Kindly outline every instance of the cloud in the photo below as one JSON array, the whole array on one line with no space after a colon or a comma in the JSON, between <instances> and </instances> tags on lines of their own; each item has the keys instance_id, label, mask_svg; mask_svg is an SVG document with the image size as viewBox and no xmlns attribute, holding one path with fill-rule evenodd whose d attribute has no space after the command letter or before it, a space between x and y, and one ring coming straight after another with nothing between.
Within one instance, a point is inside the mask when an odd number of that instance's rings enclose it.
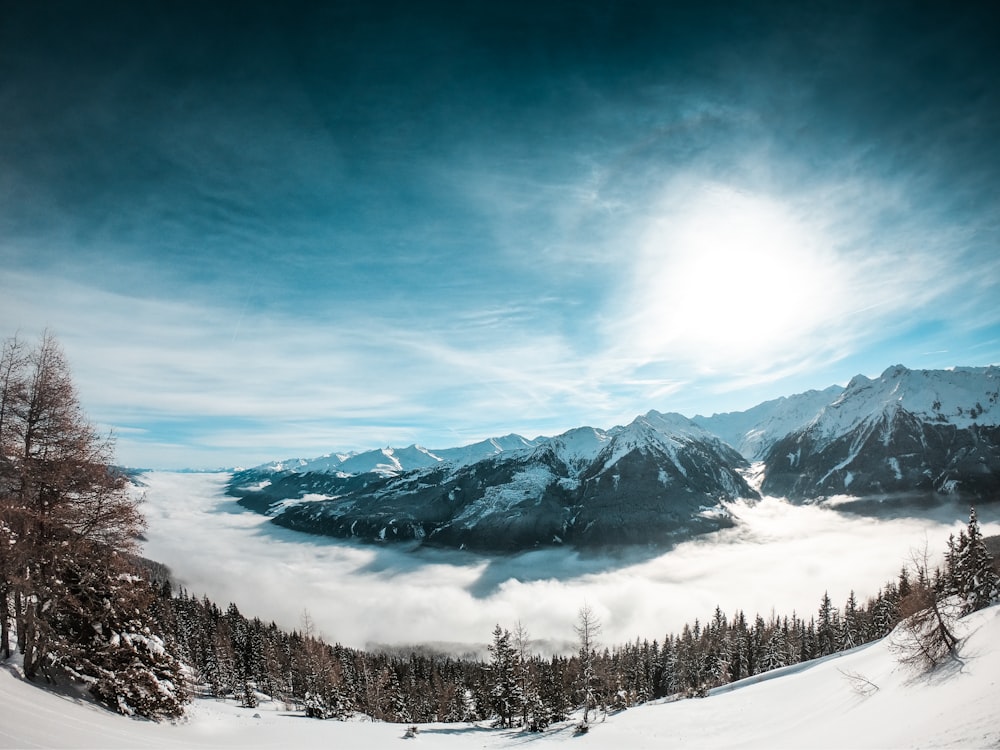
<instances>
[{"instance_id":1,"label":"cloud","mask_svg":"<svg viewBox=\"0 0 1000 750\"><path fill-rule=\"evenodd\" d=\"M481 644L497 623L509 628L520 620L535 638L557 649L572 649L573 627L578 609L587 602L603 621L602 641L609 646L644 638L659 639L699 617L704 623L718 604L728 616L738 609L767 616L772 612L810 617L825 590L840 607L852 589L860 600L875 594L925 542L935 559L943 550L947 536L965 522L967 508L945 508L934 518L877 521L810 506L794 506L770 497L754 506L736 508L741 521L736 528L701 537L656 557L598 556L565 550L548 550L495 559L431 550L408 553L405 547L363 546L284 530L271 525L265 517L240 510L233 499L222 496L224 476L150 474L144 511L149 523L145 554L168 565L192 594L206 593L221 605L233 600L244 613L276 621L285 628L299 627L302 612L307 609L325 638L353 646L431 642ZM985 534L1000 532L1000 515L980 512Z\"/></svg>"},{"instance_id":2,"label":"cloud","mask_svg":"<svg viewBox=\"0 0 1000 750\"><path fill-rule=\"evenodd\" d=\"M534 313L525 302L506 307L460 308L452 316L431 313L408 320L346 310L335 326L304 314L291 316L224 302L209 306L193 301L117 294L60 278L14 272L10 291L0 303L3 318L19 322L23 334L33 335L43 324L51 327L67 350L84 407L94 421L117 427L120 460L133 465L168 467L245 464L272 458L413 442L441 448L519 429L532 433L558 419L565 430L573 425L573 408L599 396L587 377L587 367L560 336L531 324Z\"/></svg>"}]
</instances>

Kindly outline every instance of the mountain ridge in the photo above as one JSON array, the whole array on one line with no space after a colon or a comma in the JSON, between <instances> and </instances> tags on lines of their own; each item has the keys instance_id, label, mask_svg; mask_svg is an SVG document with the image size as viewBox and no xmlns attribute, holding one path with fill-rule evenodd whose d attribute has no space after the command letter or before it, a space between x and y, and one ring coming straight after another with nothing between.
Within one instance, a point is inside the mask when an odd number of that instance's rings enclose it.
<instances>
[{"instance_id":1,"label":"mountain ridge","mask_svg":"<svg viewBox=\"0 0 1000 750\"><path fill-rule=\"evenodd\" d=\"M317 459L268 464L234 474L229 490L245 507L272 515L275 523L300 530L376 542L396 540L488 551L508 552L548 545L604 546L626 544L666 544L733 524L726 505L737 501L754 502L763 493L796 502L825 502L846 496L881 506L917 496L928 503L944 497L986 500L1000 496L1000 366L915 371L895 364L874 379L858 374L844 387L834 386L768 401L744 411L688 418L681 414L651 410L627 424L610 428L578 427L553 437L525 438L514 433L454 449L386 448L355 454L328 454Z\"/></svg>"}]
</instances>

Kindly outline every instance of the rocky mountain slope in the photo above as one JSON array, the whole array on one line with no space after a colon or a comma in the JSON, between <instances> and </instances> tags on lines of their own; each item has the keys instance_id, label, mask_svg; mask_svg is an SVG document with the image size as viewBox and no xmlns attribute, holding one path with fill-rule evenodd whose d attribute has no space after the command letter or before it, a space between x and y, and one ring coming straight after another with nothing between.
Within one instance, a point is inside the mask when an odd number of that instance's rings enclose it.
<instances>
[{"instance_id":1,"label":"rocky mountain slope","mask_svg":"<svg viewBox=\"0 0 1000 750\"><path fill-rule=\"evenodd\" d=\"M396 473L284 472L265 478L259 469L235 475L230 489L245 507L272 514L277 524L304 531L370 541L415 540L421 543L486 551L513 551L561 543L590 547L627 543L661 544L732 524L725 502L758 496L741 475L749 463L728 445L682 416L649 412L626 426L608 431L581 427L549 440L468 463L440 462L434 466Z\"/></svg>"},{"instance_id":2,"label":"rocky mountain slope","mask_svg":"<svg viewBox=\"0 0 1000 750\"><path fill-rule=\"evenodd\" d=\"M820 410L811 421L773 442L764 454L765 471L762 491L800 501L839 495L887 498L905 495L952 494L983 501L1000 496L1000 368L962 368L945 371L912 371L899 365L886 370L877 380L857 375L838 398Z\"/></svg>"}]
</instances>

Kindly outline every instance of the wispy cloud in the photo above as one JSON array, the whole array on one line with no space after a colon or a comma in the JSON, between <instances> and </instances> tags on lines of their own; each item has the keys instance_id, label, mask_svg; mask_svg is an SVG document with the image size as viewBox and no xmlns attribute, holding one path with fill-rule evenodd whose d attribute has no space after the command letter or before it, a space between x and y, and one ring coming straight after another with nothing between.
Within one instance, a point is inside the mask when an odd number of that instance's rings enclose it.
<instances>
[{"instance_id":1,"label":"wispy cloud","mask_svg":"<svg viewBox=\"0 0 1000 750\"><path fill-rule=\"evenodd\" d=\"M95 420L118 426L122 459L167 465L245 463L251 446L280 455L314 451L320 439L337 440L327 451L399 440L431 444L513 430L550 433L583 423L611 426L652 408L692 413L748 407L760 400L881 370L892 360L923 367L997 360L997 228L994 40L963 13L902 29L879 12L849 13L806 6L721 15L642 3L604 15L536 12L529 27L507 7L384 14L376 7L286 14L255 4L237 28L220 16L172 8L153 26L141 12L66 11L62 26L25 4L10 15L0 61L8 73L0 83L0 255L6 282L0 313L9 333L53 327L68 350L87 410ZM924 56L942 62L918 73L907 62ZM191 44L174 45L176 29L187 29Z\"/></svg>"}]
</instances>

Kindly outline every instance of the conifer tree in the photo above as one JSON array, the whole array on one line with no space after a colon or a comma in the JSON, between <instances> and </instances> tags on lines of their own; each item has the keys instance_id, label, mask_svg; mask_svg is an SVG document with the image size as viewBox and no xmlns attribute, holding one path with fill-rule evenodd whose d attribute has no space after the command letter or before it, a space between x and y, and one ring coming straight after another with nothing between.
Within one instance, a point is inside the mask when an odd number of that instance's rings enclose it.
<instances>
[{"instance_id":1,"label":"conifer tree","mask_svg":"<svg viewBox=\"0 0 1000 750\"><path fill-rule=\"evenodd\" d=\"M816 629L818 656L824 656L834 653L836 649L837 634L834 622L834 609L828 593L824 592L818 614Z\"/></svg>"},{"instance_id":2,"label":"conifer tree","mask_svg":"<svg viewBox=\"0 0 1000 750\"><path fill-rule=\"evenodd\" d=\"M491 654L490 670L490 707L498 718L498 725L504 727L513 726L513 717L522 707L522 695L517 674L518 668L517 653L511 644L511 634L497 624L493 633L493 641L488 648Z\"/></svg>"},{"instance_id":3,"label":"conifer tree","mask_svg":"<svg viewBox=\"0 0 1000 750\"><path fill-rule=\"evenodd\" d=\"M971 507L967 529L960 535L958 543L949 552L952 569L950 575L953 590L962 600L962 613L966 614L986 607L1000 596L1000 580L990 555L984 543L975 508Z\"/></svg>"},{"instance_id":4,"label":"conifer tree","mask_svg":"<svg viewBox=\"0 0 1000 750\"><path fill-rule=\"evenodd\" d=\"M597 710L597 676L595 666L595 659L596 639L601 630L601 623L589 605L585 604L578 612L578 622L574 629L578 637L580 670L578 685L582 705L584 709L583 720L584 724L588 723L591 710Z\"/></svg>"},{"instance_id":5,"label":"conifer tree","mask_svg":"<svg viewBox=\"0 0 1000 750\"><path fill-rule=\"evenodd\" d=\"M26 678L54 680L59 672L88 680L97 696L118 710L155 717L179 715L185 698L180 666L155 630L148 599L151 593L135 562L136 542L144 524L126 477L113 466L113 442L97 435L83 415L63 352L52 335L46 333L30 352L15 341L6 342L0 356L0 543L0 620L5 621L0 640L8 633L8 612L14 612Z\"/></svg>"},{"instance_id":6,"label":"conifer tree","mask_svg":"<svg viewBox=\"0 0 1000 750\"><path fill-rule=\"evenodd\" d=\"M846 650L854 647L863 642L863 627L861 614L858 608L856 598L853 590L851 590L844 609L837 646L838 650Z\"/></svg>"}]
</instances>

